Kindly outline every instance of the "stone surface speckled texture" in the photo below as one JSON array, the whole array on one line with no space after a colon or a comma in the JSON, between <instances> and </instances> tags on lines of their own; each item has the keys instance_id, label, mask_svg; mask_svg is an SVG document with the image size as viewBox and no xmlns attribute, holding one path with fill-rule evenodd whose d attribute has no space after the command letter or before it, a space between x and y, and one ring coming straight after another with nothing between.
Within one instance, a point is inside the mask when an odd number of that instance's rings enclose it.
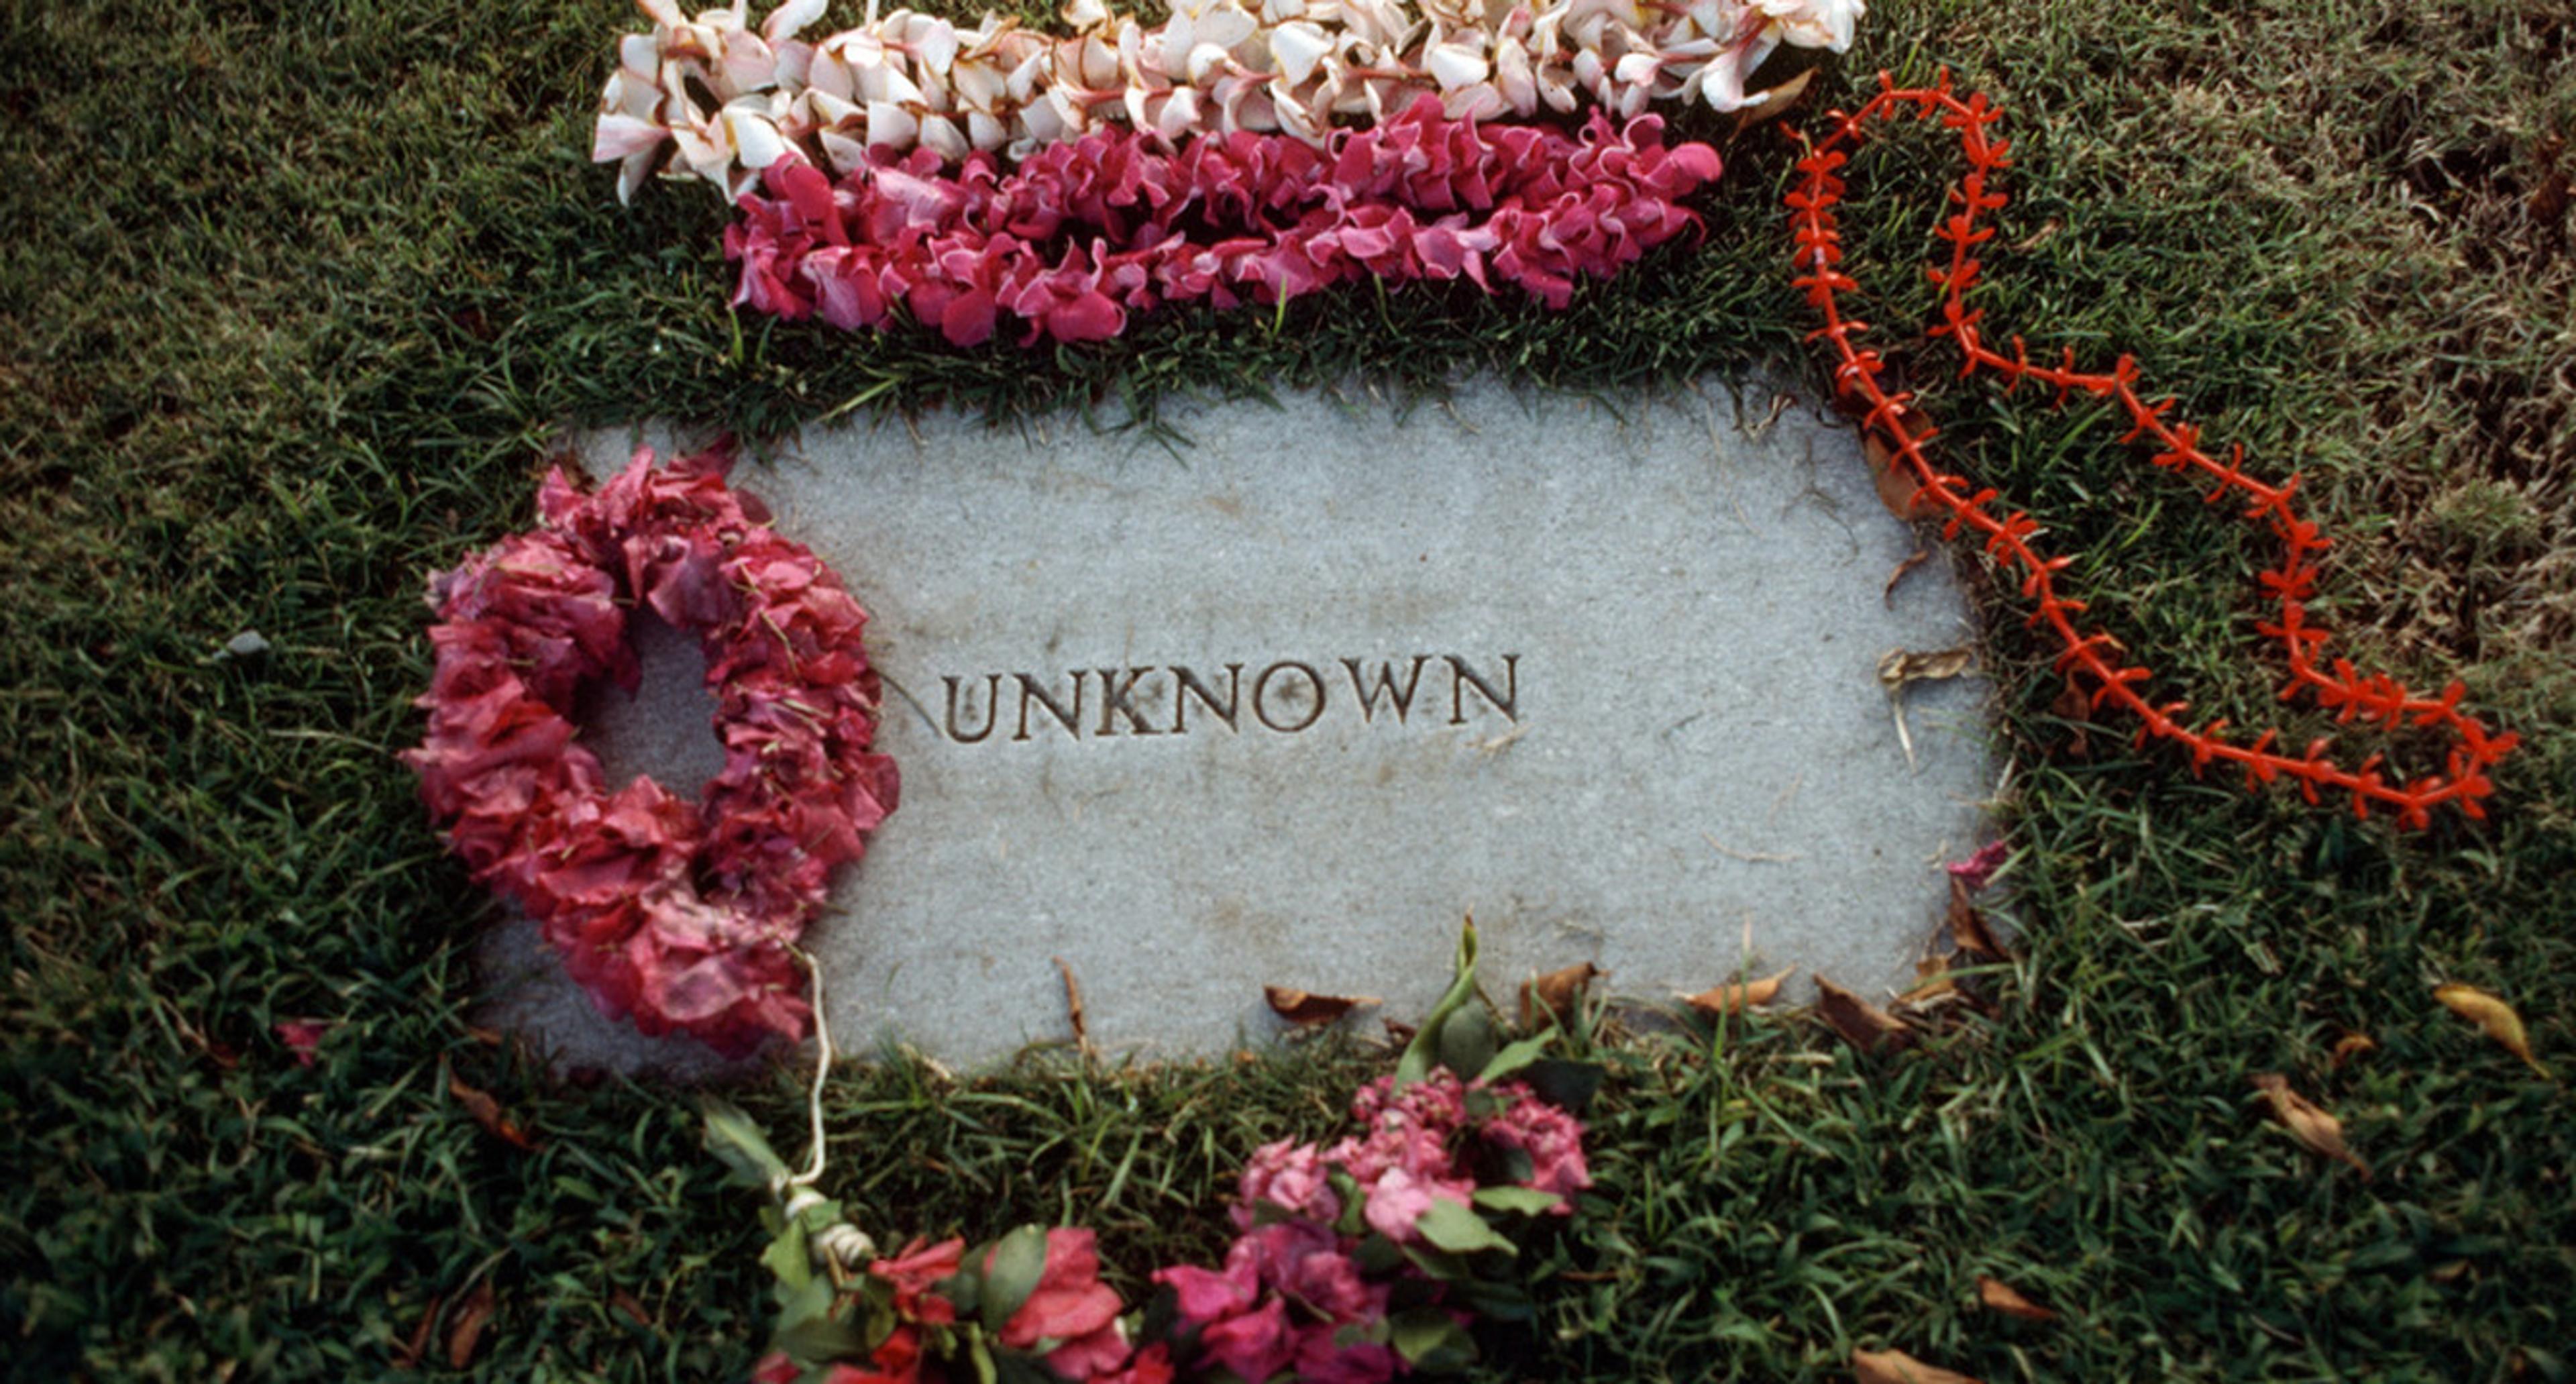
<instances>
[{"instance_id":1,"label":"stone surface speckled texture","mask_svg":"<svg viewBox=\"0 0 2576 1384\"><path fill-rule=\"evenodd\" d=\"M1992 776L1978 678L1915 688L1907 702L1920 768L1909 772L1875 668L1884 653L1971 642L1964 599L1940 556L1881 599L1889 574L1919 542L1876 501L1852 432L1759 384L1605 405L1476 382L1444 409L1309 395L1185 410L1180 449L1063 420L1002 432L957 419L808 433L785 457L739 467L734 482L768 500L780 529L832 561L874 615L869 645L889 683L880 745L901 764L904 801L808 940L828 966L830 1015L845 1051L897 1037L949 1062L978 1063L1070 1034L1055 957L1079 976L1095 1043L1110 1053L1197 1054L1274 1034L1261 985L1383 996L1390 1017L1414 1018L1438 993L1462 913L1484 929L1488 989L1499 995L1530 972L1589 959L1617 992L1651 999L1789 965L1879 996L1903 982L1946 897L1938 863L1974 849ZM696 651L659 628L646 633L646 693L600 695L592 734L618 772L651 771L685 791L717 763ZM705 1069L693 1046L646 1043L587 1012L519 929L486 951L509 976L498 1007L576 1065ZM629 437L588 439L594 472L622 461Z\"/></svg>"}]
</instances>

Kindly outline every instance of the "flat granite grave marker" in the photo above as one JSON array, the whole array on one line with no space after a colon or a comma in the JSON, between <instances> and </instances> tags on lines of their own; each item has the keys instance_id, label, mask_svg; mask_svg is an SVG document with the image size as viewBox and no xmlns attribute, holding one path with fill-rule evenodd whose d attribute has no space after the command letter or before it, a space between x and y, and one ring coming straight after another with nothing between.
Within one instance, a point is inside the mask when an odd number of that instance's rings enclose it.
<instances>
[{"instance_id":1,"label":"flat granite grave marker","mask_svg":"<svg viewBox=\"0 0 2576 1384\"><path fill-rule=\"evenodd\" d=\"M1655 999L1790 965L1873 995L1901 986L1946 897L1939 862L1973 850L1992 775L1976 678L1911 688L1905 705L1916 763L1910 768L1876 666L1890 650L1957 647L1974 635L1962 595L1941 556L1884 593L1917 539L1877 502L1853 434L1759 383L1610 406L1478 381L1437 407L1313 395L1182 409L1179 448L1062 419L1019 432L954 418L808 432L791 456L737 467L735 485L767 500L779 529L833 563L873 616L867 640L888 689L878 746L901 765L903 801L807 940L826 966L829 1017L844 1051L897 1037L949 1062L981 1063L1070 1033L1056 958L1079 976L1093 1042L1110 1053L1196 1055L1278 1032L1261 986L1383 997L1390 1017L1417 1018L1443 985L1461 914L1479 921L1489 991L1579 960L1603 966L1613 992ZM589 730L614 775L651 771L683 793L719 763L696 649L657 625L642 632L645 692L601 694ZM493 943L503 1016L578 1066L704 1068L695 1044L648 1042L590 1012L522 925ZM604 475L634 439L589 437L584 463Z\"/></svg>"}]
</instances>

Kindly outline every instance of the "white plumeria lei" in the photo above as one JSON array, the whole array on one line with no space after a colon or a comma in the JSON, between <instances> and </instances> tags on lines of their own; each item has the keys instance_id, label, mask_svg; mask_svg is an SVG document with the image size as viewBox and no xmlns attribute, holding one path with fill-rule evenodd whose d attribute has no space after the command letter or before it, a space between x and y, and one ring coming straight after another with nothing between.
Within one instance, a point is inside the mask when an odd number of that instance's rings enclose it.
<instances>
[{"instance_id":1,"label":"white plumeria lei","mask_svg":"<svg viewBox=\"0 0 2576 1384\"><path fill-rule=\"evenodd\" d=\"M627 200L676 144L675 176L702 176L734 200L790 151L845 175L865 165L870 147L927 147L954 162L979 149L1016 157L1115 123L1174 142L1201 132L1281 132L1319 147L1334 123L1375 122L1432 93L1454 120L1570 112L1585 94L1624 120L1653 100L1702 101L1722 112L1749 104L1745 80L1779 44L1846 51L1866 0L1172 0L1170 20L1151 31L1098 0L1071 0L1063 14L1072 36L1036 32L988 12L974 28L900 8L880 16L870 0L866 23L813 42L797 36L823 14L828 0L784 0L754 31L742 0L688 18L673 0L637 0L654 30L625 37L601 100L592 158L622 162L619 196Z\"/></svg>"}]
</instances>

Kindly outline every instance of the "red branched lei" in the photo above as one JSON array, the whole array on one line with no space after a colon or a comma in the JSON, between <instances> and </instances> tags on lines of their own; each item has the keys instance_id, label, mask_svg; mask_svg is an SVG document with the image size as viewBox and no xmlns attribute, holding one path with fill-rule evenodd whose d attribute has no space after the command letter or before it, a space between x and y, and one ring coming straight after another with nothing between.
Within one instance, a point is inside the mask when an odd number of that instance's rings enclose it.
<instances>
[{"instance_id":1,"label":"red branched lei","mask_svg":"<svg viewBox=\"0 0 2576 1384\"><path fill-rule=\"evenodd\" d=\"M2296 782L2312 804L2326 791L2347 795L2357 818L2376 806L2395 811L2401 828L2426 827L2433 807L2448 803L2475 819L2494 788L2487 771L2518 743L2459 710L2464 685L2454 680L2437 697L2420 696L2389 676L2360 673L2344 658L2320 666L2328 634L2307 610L2328 540L2292 508L2297 476L2275 487L2244 473L2241 445L2223 463L2202 448L2199 427L2173 417L2174 399L2146 400L2134 358L2121 355L2107 374L2078 371L2071 347L2056 366L2035 363L2018 335L2008 355L1989 346L1981 312L1963 301L1984 267L1971 249L1996 234L1978 219L2007 203L1992 176L2009 165L2008 144L1987 134L2001 114L1981 95L1954 97L1946 72L1933 89L1900 89L1882 72L1879 93L1856 112L1830 112L1830 131L1800 160L1801 183L1791 194L1798 285L1826 322L1816 333L1837 352L1837 388L1917 483L1914 503L1946 512L1945 536L1978 532L1990 557L2021 574L2021 593L2060 643L2059 668L2089 693L2092 705L2115 704L2141 720L2140 737L2176 741L2190 752L2195 773L2218 762L2241 767L2249 787L2283 778ZM1943 290L1942 320L1929 335L1952 340L1963 354L1962 378L1988 369L2010 390L2026 380L2054 389L2061 403L2076 394L2107 400L2131 420L2126 440L2155 443L2154 465L2214 481L2210 503L2237 493L2284 547L2280 567L2259 573L2260 588L2277 603L2277 616L2256 628L2285 647L2291 676L2282 699L2305 692L2343 721L2439 728L2450 741L2444 773L2392 782L2377 752L2350 768L2329 758L2329 739L2319 737L2297 756L2277 752L2275 729L2246 741L2222 719L2194 728L2183 721L2185 702L2152 703L2140 692L2150 670L2125 662L2125 650L2110 635L2078 625L2085 603L2060 594L2057 578L2073 559L2043 556L2033 542L2042 529L2026 512L1992 513L1999 492L1937 469L1924 448L1938 433L1916 406L1914 393L1883 386L1884 359L1853 340L1868 324L1845 317L1840 295L1860 286L1840 268L1843 250L1834 209L1846 187L1837 173L1868 122L1898 114L1932 117L1956 132L1969 170L1949 196L1954 209L1934 234L1950 246L1947 263L1927 270Z\"/></svg>"},{"instance_id":2,"label":"red branched lei","mask_svg":"<svg viewBox=\"0 0 2576 1384\"><path fill-rule=\"evenodd\" d=\"M476 878L524 907L602 1010L656 1036L676 1030L738 1055L772 1035L799 1037L809 1017L804 976L788 949L824 903L832 868L855 857L898 799L894 763L869 751L878 716L879 686L860 644L867 614L812 552L775 534L723 481L732 454L722 447L657 468L645 449L622 474L587 495L559 468L540 488L541 527L507 538L430 581L435 657L426 743L403 757L420 773L423 798ZM627 637L628 609L639 602L703 642L726 761L695 804L642 776L612 792L569 716L578 684L605 675L632 690L640 673Z\"/></svg>"},{"instance_id":3,"label":"red branched lei","mask_svg":"<svg viewBox=\"0 0 2576 1384\"><path fill-rule=\"evenodd\" d=\"M1203 298L1224 309L1245 301L1276 302L1359 278L1469 280L1491 293L1506 282L1562 308L1578 275L1607 276L1699 222L1679 201L1720 172L1718 155L1704 144L1662 145L1662 120L1646 115L1617 128L1596 111L1578 136L1543 127L1450 120L1431 96L1381 126L1337 132L1322 151L1288 137L1243 133L1195 139L1172 152L1122 126L1043 148L1009 171L981 152L950 174L934 151L886 152L836 186L810 164L784 159L763 173L771 198L745 195L725 253L742 264L736 302L792 320L815 314L844 329L883 327L898 304L960 346L984 342L1005 313L1026 324L1023 342L1105 340L1124 331L1129 312Z\"/></svg>"}]
</instances>

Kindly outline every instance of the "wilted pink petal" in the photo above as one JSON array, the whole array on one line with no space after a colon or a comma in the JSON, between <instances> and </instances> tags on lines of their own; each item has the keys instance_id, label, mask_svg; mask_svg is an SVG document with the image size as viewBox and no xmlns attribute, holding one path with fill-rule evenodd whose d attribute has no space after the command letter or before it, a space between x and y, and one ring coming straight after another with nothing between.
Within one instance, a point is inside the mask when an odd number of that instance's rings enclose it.
<instances>
[{"instance_id":1,"label":"wilted pink petal","mask_svg":"<svg viewBox=\"0 0 2576 1384\"><path fill-rule=\"evenodd\" d=\"M1972 894L1983 890L2011 853L2006 840L1998 839L1981 847L1966 860L1949 864L1946 868Z\"/></svg>"},{"instance_id":2,"label":"wilted pink petal","mask_svg":"<svg viewBox=\"0 0 2576 1384\"><path fill-rule=\"evenodd\" d=\"M1297 1342L1288 1325L1284 1303L1273 1297L1254 1310L1214 1322L1201 1332L1200 1345L1213 1358L1243 1380L1264 1381L1287 1365L1295 1353Z\"/></svg>"},{"instance_id":3,"label":"wilted pink petal","mask_svg":"<svg viewBox=\"0 0 2576 1384\"><path fill-rule=\"evenodd\" d=\"M1256 1290L1243 1276L1187 1265L1180 1265L1157 1270L1153 1280L1175 1289L1180 1314L1192 1322L1212 1322L1246 1312L1255 1300Z\"/></svg>"},{"instance_id":4,"label":"wilted pink petal","mask_svg":"<svg viewBox=\"0 0 2576 1384\"><path fill-rule=\"evenodd\" d=\"M273 1030L294 1055L300 1066L311 1067L317 1063L319 1041L333 1025L317 1021L292 1020L275 1023Z\"/></svg>"}]
</instances>

